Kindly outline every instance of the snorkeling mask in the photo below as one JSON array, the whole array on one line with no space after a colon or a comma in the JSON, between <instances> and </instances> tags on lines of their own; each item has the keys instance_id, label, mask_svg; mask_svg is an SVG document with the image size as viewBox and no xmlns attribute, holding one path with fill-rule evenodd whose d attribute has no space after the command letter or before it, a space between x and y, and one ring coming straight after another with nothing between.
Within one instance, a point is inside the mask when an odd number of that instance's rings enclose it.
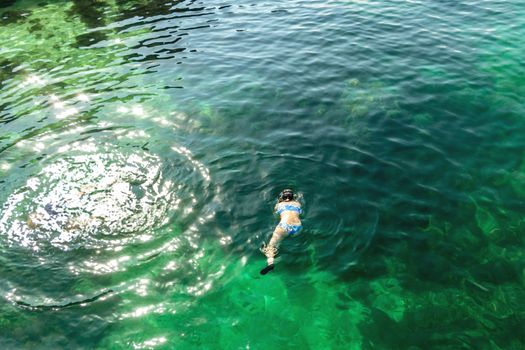
<instances>
[{"instance_id":1,"label":"snorkeling mask","mask_svg":"<svg viewBox=\"0 0 525 350\"><path fill-rule=\"evenodd\" d=\"M293 200L294 198L294 194L292 190L290 189L285 189L279 194L278 201L281 202L287 200Z\"/></svg>"}]
</instances>

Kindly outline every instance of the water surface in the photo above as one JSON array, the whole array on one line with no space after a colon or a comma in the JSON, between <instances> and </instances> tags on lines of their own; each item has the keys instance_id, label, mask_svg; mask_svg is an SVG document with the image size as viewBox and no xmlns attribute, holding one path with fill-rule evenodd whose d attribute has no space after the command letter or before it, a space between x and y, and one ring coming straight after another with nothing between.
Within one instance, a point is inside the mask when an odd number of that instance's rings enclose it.
<instances>
[{"instance_id":1,"label":"water surface","mask_svg":"<svg viewBox=\"0 0 525 350\"><path fill-rule=\"evenodd\" d=\"M261 2L112 0L54 1L5 1L0 7L0 325L1 348L224 349L302 348L306 349L522 349L525 345L525 272L523 203L525 195L524 131L525 9L520 1L315 1ZM263 277L258 274L265 261L258 248L277 224L272 209L277 195L284 186L296 188L305 209L303 234L282 244L275 271Z\"/></svg>"}]
</instances>

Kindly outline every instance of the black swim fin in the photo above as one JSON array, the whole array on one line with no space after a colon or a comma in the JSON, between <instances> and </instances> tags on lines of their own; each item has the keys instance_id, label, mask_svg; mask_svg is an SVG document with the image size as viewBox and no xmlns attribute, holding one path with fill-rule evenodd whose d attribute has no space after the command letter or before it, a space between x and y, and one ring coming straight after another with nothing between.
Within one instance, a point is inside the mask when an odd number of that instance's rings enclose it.
<instances>
[{"instance_id":1,"label":"black swim fin","mask_svg":"<svg viewBox=\"0 0 525 350\"><path fill-rule=\"evenodd\" d=\"M274 269L274 264L269 264L271 265L268 265L260 271L261 276L266 274Z\"/></svg>"}]
</instances>

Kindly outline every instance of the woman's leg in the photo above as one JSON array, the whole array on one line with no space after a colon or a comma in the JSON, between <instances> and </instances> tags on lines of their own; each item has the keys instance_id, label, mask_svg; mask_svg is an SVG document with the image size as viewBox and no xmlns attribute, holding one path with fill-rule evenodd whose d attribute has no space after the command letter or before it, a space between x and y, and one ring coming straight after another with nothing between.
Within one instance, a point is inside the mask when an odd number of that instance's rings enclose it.
<instances>
[{"instance_id":1,"label":"woman's leg","mask_svg":"<svg viewBox=\"0 0 525 350\"><path fill-rule=\"evenodd\" d=\"M272 237L269 243L264 249L264 254L266 255L267 259L267 264L270 265L274 263L274 256L276 255L279 244L288 234L287 231L282 228L278 226L277 226L274 231L272 235Z\"/></svg>"}]
</instances>

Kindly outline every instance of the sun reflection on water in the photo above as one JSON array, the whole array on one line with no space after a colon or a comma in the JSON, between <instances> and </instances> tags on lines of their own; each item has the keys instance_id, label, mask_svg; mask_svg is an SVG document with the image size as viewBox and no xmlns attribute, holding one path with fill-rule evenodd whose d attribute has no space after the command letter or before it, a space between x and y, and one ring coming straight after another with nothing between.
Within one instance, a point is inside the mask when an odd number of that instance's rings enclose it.
<instances>
[{"instance_id":1,"label":"sun reflection on water","mask_svg":"<svg viewBox=\"0 0 525 350\"><path fill-rule=\"evenodd\" d=\"M81 89L67 93L43 91L46 84L51 90L56 82L32 73L25 78L23 85L27 91L41 93L34 108L45 110L44 121L51 130L42 129L38 134L13 142L12 152L22 159L39 158L37 162L25 164L27 172L10 193L0 209L0 240L4 245L28 251L45 266L51 261L50 256L73 256L72 250L82 252L78 258L66 262L61 273L76 281L70 298L44 293L28 302L46 307L87 300L75 305L88 307L94 295L110 293L96 298L97 302L128 297L146 300L165 290L183 295L202 296L211 291L225 271L225 266L210 269L206 261L209 250L202 248L203 227L215 217L214 205L209 205L218 189L212 185L210 170L184 142L156 145L157 132L167 135L172 133L177 141L184 140L183 131L196 129L196 121L180 111L161 113L143 100L105 105L99 110L104 96ZM133 319L155 314L174 314L189 306L171 302L147 305L141 302L124 308L114 315L116 320ZM14 285L6 297L10 302L27 301L27 291ZM156 337L140 343L127 344L139 349L160 346L168 340L164 337ZM14 179L13 165L3 161L0 169ZM157 266L155 274L139 272L151 265ZM230 244L233 238L226 236L219 239L222 246ZM111 120L99 117L104 113L111 114ZM139 271L133 279L128 276Z\"/></svg>"},{"instance_id":2,"label":"sun reflection on water","mask_svg":"<svg viewBox=\"0 0 525 350\"><path fill-rule=\"evenodd\" d=\"M132 345L133 349L138 349L136 350L144 349L148 349L159 346L167 342L169 340L165 337L161 336L162 337L155 337L145 341L141 343L132 342L131 346Z\"/></svg>"},{"instance_id":3,"label":"sun reflection on water","mask_svg":"<svg viewBox=\"0 0 525 350\"><path fill-rule=\"evenodd\" d=\"M41 244L48 244L65 249L72 249L68 243L76 241L86 244L94 244L105 236L113 236L122 244L130 238L121 235L127 233L138 233L142 242L151 239L150 231L160 224L165 218L174 194L173 182L164 179L161 169L160 158L146 153L126 155L107 154L101 153L97 145L90 143L79 143L64 147L64 151L78 150L89 154L63 157L44 167L38 175L28 179L25 186L17 193L10 196L4 206L0 226L9 240L38 250ZM34 143L34 149L41 150L45 148L44 143Z\"/></svg>"}]
</instances>

